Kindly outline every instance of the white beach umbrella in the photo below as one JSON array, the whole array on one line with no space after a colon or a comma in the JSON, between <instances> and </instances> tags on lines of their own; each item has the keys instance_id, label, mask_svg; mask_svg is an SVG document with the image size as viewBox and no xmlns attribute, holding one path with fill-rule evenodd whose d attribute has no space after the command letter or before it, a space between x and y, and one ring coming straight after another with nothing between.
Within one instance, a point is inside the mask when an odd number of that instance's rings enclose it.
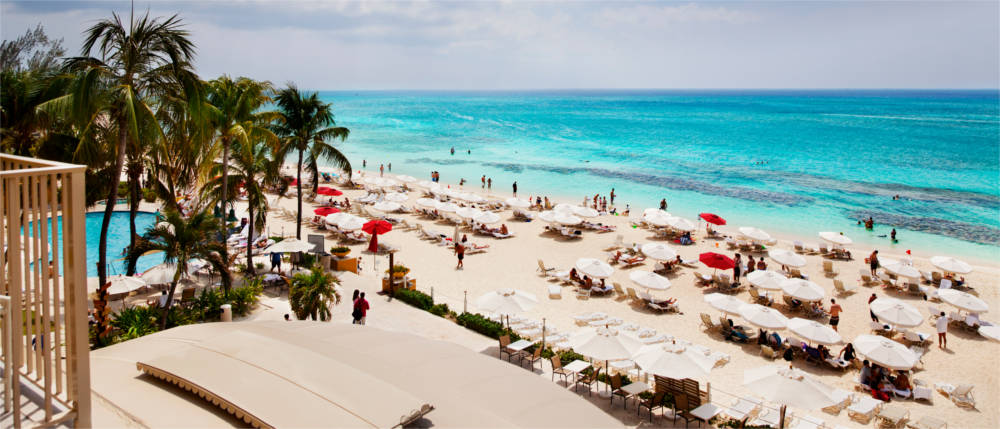
<instances>
[{"instance_id":1,"label":"white beach umbrella","mask_svg":"<svg viewBox=\"0 0 1000 429\"><path fill-rule=\"evenodd\" d=\"M888 297L883 297L875 300L870 303L870 310L878 317L880 321L904 327L913 327L918 326L923 322L924 318L918 310L914 307L897 299Z\"/></svg>"},{"instance_id":2,"label":"white beach umbrella","mask_svg":"<svg viewBox=\"0 0 1000 429\"><path fill-rule=\"evenodd\" d=\"M824 296L825 292L823 288L817 284L808 280L797 278L790 278L781 283L782 292L786 295L802 301L812 302L821 300Z\"/></svg>"},{"instance_id":3,"label":"white beach umbrella","mask_svg":"<svg viewBox=\"0 0 1000 429\"><path fill-rule=\"evenodd\" d=\"M644 214L643 219L648 223L653 225L662 227L669 226L671 221L673 220L673 216L670 215L665 212L659 211Z\"/></svg>"},{"instance_id":4,"label":"white beach umbrella","mask_svg":"<svg viewBox=\"0 0 1000 429\"><path fill-rule=\"evenodd\" d=\"M436 183L426 180L421 180L417 182L414 185L421 188L427 189L435 185L436 185Z\"/></svg>"},{"instance_id":5,"label":"white beach umbrella","mask_svg":"<svg viewBox=\"0 0 1000 429\"><path fill-rule=\"evenodd\" d=\"M140 277L118 275L112 276L107 279L111 284L107 292L111 295L125 294L145 287L148 283ZM96 292L100 286L98 277L90 277L88 280L88 292ZM172 282L172 273L171 280Z\"/></svg>"},{"instance_id":6,"label":"white beach umbrella","mask_svg":"<svg viewBox=\"0 0 1000 429\"><path fill-rule=\"evenodd\" d=\"M404 193L396 192L391 192L385 194L383 198L386 201L402 203L408 200L408 195Z\"/></svg>"},{"instance_id":7,"label":"white beach umbrella","mask_svg":"<svg viewBox=\"0 0 1000 429\"><path fill-rule=\"evenodd\" d=\"M842 338L838 332L828 326L815 321L801 318L793 318L788 321L788 329L792 332L812 342L827 345L832 345L842 343Z\"/></svg>"},{"instance_id":8,"label":"white beach umbrella","mask_svg":"<svg viewBox=\"0 0 1000 429\"><path fill-rule=\"evenodd\" d=\"M783 282L787 280L787 277L775 271L763 270L756 270L746 275L747 280L753 285L759 288L769 290L780 290Z\"/></svg>"},{"instance_id":9,"label":"white beach umbrella","mask_svg":"<svg viewBox=\"0 0 1000 429\"><path fill-rule=\"evenodd\" d=\"M738 228L739 232L744 236L754 241L768 241L772 238L768 233L760 229L753 227L745 226Z\"/></svg>"},{"instance_id":10,"label":"white beach umbrella","mask_svg":"<svg viewBox=\"0 0 1000 429\"><path fill-rule=\"evenodd\" d=\"M966 274L972 271L971 265L961 260L947 256L935 256L930 259L930 261L933 265L944 271L959 274Z\"/></svg>"},{"instance_id":11,"label":"white beach umbrella","mask_svg":"<svg viewBox=\"0 0 1000 429\"><path fill-rule=\"evenodd\" d=\"M672 215L670 213L665 211L658 208L648 208L643 211L643 216L648 216L646 215L652 216L656 215L657 216L664 216L668 217Z\"/></svg>"},{"instance_id":12,"label":"white beach umbrella","mask_svg":"<svg viewBox=\"0 0 1000 429\"><path fill-rule=\"evenodd\" d=\"M543 221L549 223L556 223L555 217L557 213L554 211L543 211L538 214L538 218Z\"/></svg>"},{"instance_id":13,"label":"white beach umbrella","mask_svg":"<svg viewBox=\"0 0 1000 429\"><path fill-rule=\"evenodd\" d=\"M580 224L583 220L578 217L568 213L564 213L556 212L554 219L557 223L568 226Z\"/></svg>"},{"instance_id":14,"label":"white beach umbrella","mask_svg":"<svg viewBox=\"0 0 1000 429\"><path fill-rule=\"evenodd\" d=\"M436 208L438 201L431 198L420 198L416 200L416 204L422 207L429 208Z\"/></svg>"},{"instance_id":15,"label":"white beach umbrella","mask_svg":"<svg viewBox=\"0 0 1000 429\"><path fill-rule=\"evenodd\" d=\"M388 178L381 178L377 185L377 186L384 187L390 187L399 186L400 182L394 179Z\"/></svg>"},{"instance_id":16,"label":"white beach umbrella","mask_svg":"<svg viewBox=\"0 0 1000 429\"><path fill-rule=\"evenodd\" d=\"M711 293L704 296L704 301L714 308L728 314L740 314L740 308L747 303L733 296L720 293Z\"/></svg>"},{"instance_id":17,"label":"white beach umbrella","mask_svg":"<svg viewBox=\"0 0 1000 429\"><path fill-rule=\"evenodd\" d=\"M461 217L467 219L472 219L483 212L477 209L470 207L462 207L456 210L456 214Z\"/></svg>"},{"instance_id":18,"label":"white beach umbrella","mask_svg":"<svg viewBox=\"0 0 1000 429\"><path fill-rule=\"evenodd\" d=\"M346 216L351 216L350 214L342 212L337 212L339 213L335 213L327 215L324 218L325 223L329 225L337 225L338 221L342 219Z\"/></svg>"},{"instance_id":19,"label":"white beach umbrella","mask_svg":"<svg viewBox=\"0 0 1000 429\"><path fill-rule=\"evenodd\" d=\"M840 233L827 231L828 232L820 232L818 236L824 240L837 245L848 245L854 243L851 239L844 235Z\"/></svg>"},{"instance_id":20,"label":"white beach umbrella","mask_svg":"<svg viewBox=\"0 0 1000 429\"><path fill-rule=\"evenodd\" d=\"M773 260L778 263L789 267L798 268L805 266L807 262L804 257L788 250L784 249L770 249L767 255Z\"/></svg>"},{"instance_id":21,"label":"white beach umbrella","mask_svg":"<svg viewBox=\"0 0 1000 429\"><path fill-rule=\"evenodd\" d=\"M344 231L352 231L359 230L363 227L364 221L360 218L354 216L342 220L337 223L338 228Z\"/></svg>"},{"instance_id":22,"label":"white beach umbrella","mask_svg":"<svg viewBox=\"0 0 1000 429\"><path fill-rule=\"evenodd\" d=\"M152 285L166 284L172 282L177 269L176 263L162 263L151 268L142 273L140 277L145 283Z\"/></svg>"},{"instance_id":23,"label":"white beach umbrella","mask_svg":"<svg viewBox=\"0 0 1000 429\"><path fill-rule=\"evenodd\" d=\"M407 175L398 175L400 176L396 176L396 181L397 180L404 183L409 183L417 181L418 180L414 177Z\"/></svg>"},{"instance_id":24,"label":"white beach umbrella","mask_svg":"<svg viewBox=\"0 0 1000 429\"><path fill-rule=\"evenodd\" d=\"M696 224L684 218L678 217L670 217L666 225L678 231L694 231L696 228Z\"/></svg>"},{"instance_id":25,"label":"white beach umbrella","mask_svg":"<svg viewBox=\"0 0 1000 429\"><path fill-rule=\"evenodd\" d=\"M953 289L938 289L938 296L942 301L959 309L974 313L981 313L988 312L989 308L988 304L981 299L971 294Z\"/></svg>"},{"instance_id":26,"label":"white beach umbrella","mask_svg":"<svg viewBox=\"0 0 1000 429\"><path fill-rule=\"evenodd\" d=\"M788 319L777 310L757 304L743 304L739 309L739 314L748 322L758 327L770 330L784 329L787 325Z\"/></svg>"},{"instance_id":27,"label":"white beach umbrella","mask_svg":"<svg viewBox=\"0 0 1000 429\"><path fill-rule=\"evenodd\" d=\"M569 340L570 345L574 351L595 360L604 361L631 359L642 348L643 344L631 336L620 334L617 330L609 328L596 328L594 329L586 329L571 336Z\"/></svg>"},{"instance_id":28,"label":"white beach umbrella","mask_svg":"<svg viewBox=\"0 0 1000 429\"><path fill-rule=\"evenodd\" d=\"M854 339L852 343L855 349L858 353L863 355L869 360L884 367L896 370L909 370L917 363L918 357L904 345L884 337L875 335L860 335Z\"/></svg>"},{"instance_id":29,"label":"white beach umbrella","mask_svg":"<svg viewBox=\"0 0 1000 429\"><path fill-rule=\"evenodd\" d=\"M586 218L595 217L599 215L598 211L592 208L586 207L574 206L572 212L574 215Z\"/></svg>"},{"instance_id":30,"label":"white beach umbrella","mask_svg":"<svg viewBox=\"0 0 1000 429\"><path fill-rule=\"evenodd\" d=\"M460 207L453 203L447 202L437 202L435 206L439 211L448 212L456 212Z\"/></svg>"},{"instance_id":31,"label":"white beach umbrella","mask_svg":"<svg viewBox=\"0 0 1000 429\"><path fill-rule=\"evenodd\" d=\"M483 197L477 194L471 193L467 196L466 201L477 204L483 203L487 201L486 198Z\"/></svg>"},{"instance_id":32,"label":"white beach umbrella","mask_svg":"<svg viewBox=\"0 0 1000 429\"><path fill-rule=\"evenodd\" d=\"M715 362L702 352L692 350L685 346L671 343L672 344L659 344L643 347L632 360L646 373L678 379L703 377L709 375L714 366Z\"/></svg>"},{"instance_id":33,"label":"white beach umbrella","mask_svg":"<svg viewBox=\"0 0 1000 429\"><path fill-rule=\"evenodd\" d=\"M558 213L565 213L570 214L574 213L576 207L580 207L571 204L561 203L555 206L552 210Z\"/></svg>"},{"instance_id":34,"label":"white beach umbrella","mask_svg":"<svg viewBox=\"0 0 1000 429\"><path fill-rule=\"evenodd\" d=\"M383 212L393 212L398 210L402 207L399 203L390 201L383 201L377 203L372 206L372 209Z\"/></svg>"},{"instance_id":35,"label":"white beach umbrella","mask_svg":"<svg viewBox=\"0 0 1000 429\"><path fill-rule=\"evenodd\" d=\"M880 261L881 267L887 271L898 276L913 278L921 278L921 273L911 265L906 264L900 261L893 261L888 262Z\"/></svg>"},{"instance_id":36,"label":"white beach umbrella","mask_svg":"<svg viewBox=\"0 0 1000 429\"><path fill-rule=\"evenodd\" d=\"M983 336L989 339L1000 342L1000 326L994 325L983 325L978 329L978 333Z\"/></svg>"},{"instance_id":37,"label":"white beach umbrella","mask_svg":"<svg viewBox=\"0 0 1000 429\"><path fill-rule=\"evenodd\" d=\"M530 293L515 289L507 288L489 292L479 297L475 302L476 307L483 311L492 312L499 314L508 315L518 314L532 309L538 302L537 297Z\"/></svg>"},{"instance_id":38,"label":"white beach umbrella","mask_svg":"<svg viewBox=\"0 0 1000 429\"><path fill-rule=\"evenodd\" d=\"M473 218L477 222L483 224L492 224L497 223L501 221L501 217L497 214L492 212L482 212Z\"/></svg>"},{"instance_id":39,"label":"white beach umbrella","mask_svg":"<svg viewBox=\"0 0 1000 429\"><path fill-rule=\"evenodd\" d=\"M629 275L630 280L643 287L652 290L666 290L671 286L671 282L667 278L655 273L647 271L632 271Z\"/></svg>"},{"instance_id":40,"label":"white beach umbrella","mask_svg":"<svg viewBox=\"0 0 1000 429\"><path fill-rule=\"evenodd\" d=\"M505 204L511 207L516 208L526 208L531 206L530 202L526 200L512 197L513 198L508 198L504 200Z\"/></svg>"},{"instance_id":41,"label":"white beach umbrella","mask_svg":"<svg viewBox=\"0 0 1000 429\"><path fill-rule=\"evenodd\" d=\"M677 256L676 252L669 246L663 243L646 243L641 248L642 253L648 257L657 260L662 261L675 260Z\"/></svg>"},{"instance_id":42,"label":"white beach umbrella","mask_svg":"<svg viewBox=\"0 0 1000 429\"><path fill-rule=\"evenodd\" d=\"M743 386L753 393L762 397L767 400L781 405L778 427L784 427L786 411L789 406L803 409L814 410L828 407L840 402L835 393L835 389L817 380L803 371L789 367L774 365L744 371L744 379Z\"/></svg>"},{"instance_id":43,"label":"white beach umbrella","mask_svg":"<svg viewBox=\"0 0 1000 429\"><path fill-rule=\"evenodd\" d=\"M345 223L353 221L359 221L364 222L365 220L357 216L347 213L339 213L343 216L336 217L334 224L338 226L342 226Z\"/></svg>"},{"instance_id":44,"label":"white beach umbrella","mask_svg":"<svg viewBox=\"0 0 1000 429\"><path fill-rule=\"evenodd\" d=\"M614 270L610 265L597 259L589 258L579 258L575 265L578 271L593 278L601 279L610 277L613 274Z\"/></svg>"},{"instance_id":45,"label":"white beach umbrella","mask_svg":"<svg viewBox=\"0 0 1000 429\"><path fill-rule=\"evenodd\" d=\"M302 241L295 238L287 238L264 249L266 252L275 253L283 253L306 252L312 250L315 246L314 244Z\"/></svg>"}]
</instances>

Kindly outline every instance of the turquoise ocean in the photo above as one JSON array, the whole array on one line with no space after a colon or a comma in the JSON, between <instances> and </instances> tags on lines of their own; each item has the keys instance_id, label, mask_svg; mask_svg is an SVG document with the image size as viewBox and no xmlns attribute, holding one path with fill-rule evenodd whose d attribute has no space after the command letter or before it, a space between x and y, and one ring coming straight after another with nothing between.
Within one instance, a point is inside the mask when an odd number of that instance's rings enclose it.
<instances>
[{"instance_id":1,"label":"turquoise ocean","mask_svg":"<svg viewBox=\"0 0 1000 429\"><path fill-rule=\"evenodd\" d=\"M739 90L699 91L581 91L467 92L400 91L320 92L321 99L333 103L338 124L351 129L349 140L338 144L358 171L367 160L367 171L377 171L379 164L392 163L392 172L427 179L432 170L440 171L443 184L467 179L466 187L479 188L482 174L494 179L493 192L509 197L515 179L522 197L541 194L578 203L586 196L605 195L615 187L617 206L638 209L655 206L665 197L672 213L695 221L699 212L713 212L726 218L731 227L750 225L778 234L800 235L815 243L818 231L842 231L857 242L897 254L909 249L922 256L948 254L990 262L1000 261L1000 108L997 90L863 90L767 91ZM873 233L857 225L857 219L871 217L877 222ZM898 232L897 244L883 237L894 226Z\"/></svg>"}]
</instances>

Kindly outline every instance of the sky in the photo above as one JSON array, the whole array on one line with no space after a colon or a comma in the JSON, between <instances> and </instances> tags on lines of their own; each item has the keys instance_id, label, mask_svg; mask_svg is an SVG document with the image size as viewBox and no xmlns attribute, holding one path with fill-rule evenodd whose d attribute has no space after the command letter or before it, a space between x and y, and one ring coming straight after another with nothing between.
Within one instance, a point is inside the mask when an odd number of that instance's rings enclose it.
<instances>
[{"instance_id":1,"label":"sky","mask_svg":"<svg viewBox=\"0 0 1000 429\"><path fill-rule=\"evenodd\" d=\"M293 81L303 88L324 90L407 89L467 89L656 88L680 89L731 88L1000 88L1000 2L822 1L742 1L738 2L594 1L305 1L204 0L200 1L135 1L135 11L159 16L180 14L197 47L196 69L204 79L226 74L283 83ZM113 10L128 16L129 2L53 1L0 1L0 36L10 40L40 22L50 35L63 38L70 53L79 53L83 32L97 20L110 17Z\"/></svg>"}]
</instances>

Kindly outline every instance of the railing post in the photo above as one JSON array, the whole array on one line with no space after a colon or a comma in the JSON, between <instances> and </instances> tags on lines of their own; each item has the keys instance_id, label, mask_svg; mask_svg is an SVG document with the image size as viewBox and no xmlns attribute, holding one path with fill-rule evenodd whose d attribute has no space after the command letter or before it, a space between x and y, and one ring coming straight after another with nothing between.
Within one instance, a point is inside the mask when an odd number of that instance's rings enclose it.
<instances>
[{"instance_id":1,"label":"railing post","mask_svg":"<svg viewBox=\"0 0 1000 429\"><path fill-rule=\"evenodd\" d=\"M67 320L72 320L73 324L68 334L72 335L73 353L69 357L75 381L75 400L76 416L73 427L80 428L91 428L91 398L89 352L89 326L87 322L86 263L85 206L84 198L85 192L85 180L84 169L80 168L63 177L69 176L69 193L71 201L69 207L63 206L63 222L70 222L70 233L68 239L64 236L64 244L70 251L68 252L72 259L67 261L65 281L67 293L72 297L68 302L70 306L65 313Z\"/></svg>"}]
</instances>

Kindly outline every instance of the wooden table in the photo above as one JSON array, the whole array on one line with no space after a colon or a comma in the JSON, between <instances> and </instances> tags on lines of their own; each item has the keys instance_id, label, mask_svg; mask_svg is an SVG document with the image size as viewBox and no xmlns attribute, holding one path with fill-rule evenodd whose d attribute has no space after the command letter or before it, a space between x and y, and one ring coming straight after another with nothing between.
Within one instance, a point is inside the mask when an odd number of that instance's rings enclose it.
<instances>
[{"instance_id":1,"label":"wooden table","mask_svg":"<svg viewBox=\"0 0 1000 429\"><path fill-rule=\"evenodd\" d=\"M639 394L645 391L649 390L650 386L643 382L637 381L622 387L621 390L628 394L625 398L625 405L627 408L627 399L630 397L638 397Z\"/></svg>"},{"instance_id":2,"label":"wooden table","mask_svg":"<svg viewBox=\"0 0 1000 429\"><path fill-rule=\"evenodd\" d=\"M575 360L567 365L562 368L574 374L574 386L579 377L580 373L591 366L588 362L580 360Z\"/></svg>"}]
</instances>

